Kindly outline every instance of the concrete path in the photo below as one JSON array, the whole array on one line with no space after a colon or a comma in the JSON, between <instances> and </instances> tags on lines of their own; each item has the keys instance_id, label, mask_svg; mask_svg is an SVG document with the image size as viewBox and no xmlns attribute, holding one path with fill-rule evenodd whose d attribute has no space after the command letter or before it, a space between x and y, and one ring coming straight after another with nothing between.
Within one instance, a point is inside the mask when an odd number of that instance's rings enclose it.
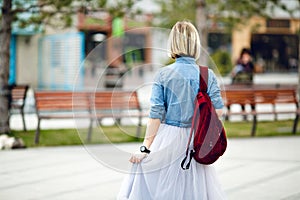
<instances>
[{"instance_id":1,"label":"concrete path","mask_svg":"<svg viewBox=\"0 0 300 200\"><path fill-rule=\"evenodd\" d=\"M40 200L54 200L99 199L107 200L114 199L118 191L124 176L125 175L123 171L129 167L127 160L130 152L134 151L138 148L139 144L104 145L79 146L44 148L32 148L23 150L3 151L0 152L0 200L31 200L35 199ZM278 199L287 200L293 200L300 199L300 192L299 188L300 180L300 137L292 137L257 138L243 139L230 139L227 153L215 164L221 182L229 200L274 200Z\"/></svg>"}]
</instances>

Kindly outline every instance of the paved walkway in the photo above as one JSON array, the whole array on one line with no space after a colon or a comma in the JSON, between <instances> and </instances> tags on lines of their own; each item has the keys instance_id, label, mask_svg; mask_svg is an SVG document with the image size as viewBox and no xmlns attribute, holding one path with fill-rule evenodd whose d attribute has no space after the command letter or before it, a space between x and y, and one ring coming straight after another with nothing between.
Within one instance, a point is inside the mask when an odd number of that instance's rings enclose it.
<instances>
[{"instance_id":1,"label":"paved walkway","mask_svg":"<svg viewBox=\"0 0 300 200\"><path fill-rule=\"evenodd\" d=\"M54 200L99 199L107 200L114 199L118 191L124 175L121 171L129 166L127 160L128 157L127 152L133 152L140 144L121 144L117 145L103 145L79 146L47 148L33 148L21 150L5 151L0 151L0 200L25 200L40 199L45 200L49 199ZM300 192L299 188L300 180L300 137L292 137L257 138L243 139L230 139L228 149L225 155L215 164L219 175L220 180L227 195L229 200L274 200L278 199L287 200L293 200L300 199Z\"/></svg>"}]
</instances>

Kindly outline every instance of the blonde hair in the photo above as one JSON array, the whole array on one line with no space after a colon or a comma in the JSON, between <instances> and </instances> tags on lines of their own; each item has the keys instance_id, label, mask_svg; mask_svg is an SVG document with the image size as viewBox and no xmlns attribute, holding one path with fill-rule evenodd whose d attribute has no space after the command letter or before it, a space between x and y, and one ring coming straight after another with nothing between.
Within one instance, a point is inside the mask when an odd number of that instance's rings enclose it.
<instances>
[{"instance_id":1,"label":"blonde hair","mask_svg":"<svg viewBox=\"0 0 300 200\"><path fill-rule=\"evenodd\" d=\"M187 21L178 21L173 27L170 33L168 41L168 48L170 52L169 56L175 59L176 57L183 56L188 56L193 57L196 59L198 59L200 55L200 51L201 47L199 35L197 30L193 24Z\"/></svg>"}]
</instances>

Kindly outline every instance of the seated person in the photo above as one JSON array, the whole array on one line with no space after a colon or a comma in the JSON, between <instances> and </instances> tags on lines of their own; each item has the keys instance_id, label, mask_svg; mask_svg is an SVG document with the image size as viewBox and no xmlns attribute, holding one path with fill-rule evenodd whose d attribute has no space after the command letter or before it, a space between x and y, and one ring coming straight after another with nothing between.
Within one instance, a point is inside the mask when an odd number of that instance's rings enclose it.
<instances>
[{"instance_id":1,"label":"seated person","mask_svg":"<svg viewBox=\"0 0 300 200\"><path fill-rule=\"evenodd\" d=\"M235 66L232 71L232 83L235 84L252 84L253 82L253 78L254 66L252 62L251 52L249 49L245 48L241 51L240 57L237 62Z\"/></svg>"}]
</instances>

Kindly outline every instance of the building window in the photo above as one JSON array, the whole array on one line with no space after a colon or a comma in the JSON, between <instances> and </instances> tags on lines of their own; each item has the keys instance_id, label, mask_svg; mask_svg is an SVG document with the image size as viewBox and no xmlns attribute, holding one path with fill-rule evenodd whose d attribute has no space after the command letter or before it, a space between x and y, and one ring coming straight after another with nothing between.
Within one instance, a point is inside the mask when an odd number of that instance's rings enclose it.
<instances>
[{"instance_id":1,"label":"building window","mask_svg":"<svg viewBox=\"0 0 300 200\"><path fill-rule=\"evenodd\" d=\"M299 42L298 36L294 34L253 34L251 40L251 47L255 61L263 64L263 71L268 72L296 72L298 69L298 64L299 60L298 55L299 50L298 46Z\"/></svg>"},{"instance_id":2,"label":"building window","mask_svg":"<svg viewBox=\"0 0 300 200\"><path fill-rule=\"evenodd\" d=\"M284 20L272 19L268 19L266 24L267 28L290 28L290 20Z\"/></svg>"},{"instance_id":3,"label":"building window","mask_svg":"<svg viewBox=\"0 0 300 200\"><path fill-rule=\"evenodd\" d=\"M106 33L97 32L91 31L86 31L85 34L85 55L87 55L93 50L97 49L95 50L99 51L98 54L99 58L100 58L103 60L107 59L106 58L106 43L101 43L107 38ZM96 47L100 44L104 47L99 47L96 49Z\"/></svg>"},{"instance_id":4,"label":"building window","mask_svg":"<svg viewBox=\"0 0 300 200\"><path fill-rule=\"evenodd\" d=\"M145 62L145 52L144 48L146 43L146 37L144 34L140 34L126 33L125 35L123 49L124 54L123 56L123 60L126 65L129 65L133 63L140 63Z\"/></svg>"}]
</instances>

